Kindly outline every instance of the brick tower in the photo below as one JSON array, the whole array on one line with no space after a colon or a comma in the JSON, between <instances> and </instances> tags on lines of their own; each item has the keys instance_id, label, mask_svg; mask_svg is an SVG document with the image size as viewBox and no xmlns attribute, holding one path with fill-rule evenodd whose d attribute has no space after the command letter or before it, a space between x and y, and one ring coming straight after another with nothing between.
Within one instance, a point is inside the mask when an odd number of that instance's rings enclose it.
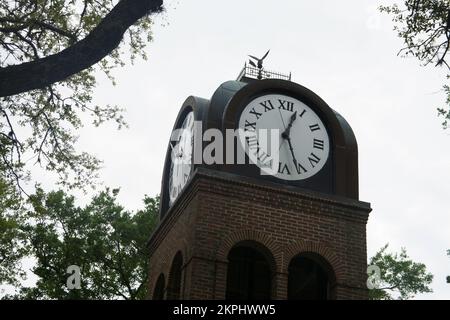
<instances>
[{"instance_id":1,"label":"brick tower","mask_svg":"<svg viewBox=\"0 0 450 320\"><path fill-rule=\"evenodd\" d=\"M367 299L366 223L371 209L369 203L358 201L358 157L356 140L348 123L313 92L288 80L271 78L252 81L244 69L243 75L236 81L224 82L209 100L190 96L184 103L175 124L171 143L168 148L162 182L160 223L148 242L150 259L149 280L149 299ZM244 139L236 138L233 152L223 146L223 161L207 162L194 159L210 147L213 139L197 138L212 128L226 136L227 129L240 129L247 135ZM272 129L278 126L280 130L278 169L273 175L261 173L269 154L263 147L260 140L253 141L252 136L256 129ZM245 151L246 164L236 163L240 148ZM217 149L212 153L217 157L220 153ZM175 161L188 157L189 161Z\"/></svg>"}]
</instances>

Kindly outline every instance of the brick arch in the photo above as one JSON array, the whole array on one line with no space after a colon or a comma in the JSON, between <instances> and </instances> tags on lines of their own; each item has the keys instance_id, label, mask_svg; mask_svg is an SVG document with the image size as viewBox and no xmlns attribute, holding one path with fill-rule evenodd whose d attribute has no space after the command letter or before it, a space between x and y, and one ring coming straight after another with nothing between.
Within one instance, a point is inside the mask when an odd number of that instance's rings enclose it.
<instances>
[{"instance_id":1,"label":"brick arch","mask_svg":"<svg viewBox=\"0 0 450 320\"><path fill-rule=\"evenodd\" d=\"M183 258L183 262L182 269L183 273L182 284L182 294L184 294L184 268L188 259L190 253L188 250L188 242L184 238L180 240L179 247L175 246L173 251L171 251L166 254L160 256L158 261L156 261L151 265L149 270L152 270L151 275L149 282L149 288L151 293L155 286L158 278L161 274L164 274L166 283L166 292L168 283L170 271L172 266L173 260L175 258L176 254L180 252Z\"/></svg>"},{"instance_id":2,"label":"brick arch","mask_svg":"<svg viewBox=\"0 0 450 320\"><path fill-rule=\"evenodd\" d=\"M176 254L180 252L183 258L183 268L190 255L188 243L185 238L181 239L177 246L174 246L172 250L165 255L161 255L160 259L161 260L156 263L160 266L156 269L159 273L163 273L168 275L174 258L175 258Z\"/></svg>"},{"instance_id":3,"label":"brick arch","mask_svg":"<svg viewBox=\"0 0 450 320\"><path fill-rule=\"evenodd\" d=\"M282 267L282 272L287 274L290 262L294 258L298 255L304 253L312 253L316 254L320 256L329 263L333 270L336 278L336 282L339 283L341 282L344 276L344 268L341 260L334 252L331 248L324 244L320 242L316 242L304 241L302 240L290 245L286 248L285 253L286 263Z\"/></svg>"},{"instance_id":4,"label":"brick arch","mask_svg":"<svg viewBox=\"0 0 450 320\"><path fill-rule=\"evenodd\" d=\"M223 262L228 262L228 255L231 249L238 244L244 242L255 242L255 243L263 246L270 253L274 272L279 272L281 267L282 259L282 253L279 247L276 243L275 240L266 234L257 231L251 230L241 230L236 232L232 233L225 237L219 246L216 255L216 260Z\"/></svg>"}]
</instances>

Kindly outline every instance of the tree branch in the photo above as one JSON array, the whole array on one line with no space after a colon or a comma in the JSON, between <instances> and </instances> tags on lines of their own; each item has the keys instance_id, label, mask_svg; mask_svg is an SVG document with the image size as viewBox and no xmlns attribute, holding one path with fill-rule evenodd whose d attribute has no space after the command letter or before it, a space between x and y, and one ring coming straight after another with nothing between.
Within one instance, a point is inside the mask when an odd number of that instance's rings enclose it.
<instances>
[{"instance_id":1,"label":"tree branch","mask_svg":"<svg viewBox=\"0 0 450 320\"><path fill-rule=\"evenodd\" d=\"M47 57L17 65L0 68L0 97L8 96L36 89L43 88L52 84L63 80L85 69L90 67L101 60L119 45L126 30L144 16L151 13L161 12L163 0L121 0L117 4L93 30L90 34L80 41L58 53Z\"/></svg>"}]
</instances>

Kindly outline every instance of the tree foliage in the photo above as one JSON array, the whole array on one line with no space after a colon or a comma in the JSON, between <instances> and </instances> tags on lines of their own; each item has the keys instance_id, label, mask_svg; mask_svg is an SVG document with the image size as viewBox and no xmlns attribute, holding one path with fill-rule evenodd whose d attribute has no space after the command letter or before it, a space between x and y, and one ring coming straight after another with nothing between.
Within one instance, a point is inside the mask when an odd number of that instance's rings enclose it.
<instances>
[{"instance_id":1,"label":"tree foliage","mask_svg":"<svg viewBox=\"0 0 450 320\"><path fill-rule=\"evenodd\" d=\"M89 114L95 127L107 120L116 121L119 128L125 125L120 106L96 106L92 103L97 71L103 71L113 82L112 69L138 57L147 59L146 45L152 38L150 13L161 12L162 0L153 0L9 0L0 2L0 93L9 86L18 87L35 79L29 90L17 89L15 95L1 94L0 103L0 173L5 180L18 186L29 177L30 165L39 165L49 171L57 174L59 183L68 187L84 187L93 183L101 162L92 155L76 150L76 130L83 126L82 114Z\"/></svg>"},{"instance_id":2,"label":"tree foliage","mask_svg":"<svg viewBox=\"0 0 450 320\"><path fill-rule=\"evenodd\" d=\"M445 67L447 71L450 70L450 66L448 60L448 54L450 47L450 2L447 0L405 0L403 6L396 4L389 6L381 6L380 10L392 16L394 24L394 29L406 46L400 50L399 54L406 56L412 56L416 58L424 65L432 64ZM445 82L443 89L447 96L447 106L438 108L438 114L443 117L443 127L446 128L450 125L450 86ZM450 76L447 74L447 81Z\"/></svg>"},{"instance_id":3,"label":"tree foliage","mask_svg":"<svg viewBox=\"0 0 450 320\"><path fill-rule=\"evenodd\" d=\"M118 189L100 192L87 206L80 207L75 204L75 198L60 191L46 194L39 188L36 194L29 198L33 208L27 213L28 220L22 227L26 232L30 247L28 254L34 257L37 262L31 271L38 277L36 285L32 287L24 287L12 298L39 299L143 299L146 295L146 287L148 267L148 258L146 254L146 243L156 223L159 204L158 198L144 197L145 208L134 213L127 211L117 203ZM68 267L74 265L81 268L81 289L68 289L67 280L70 274L66 273Z\"/></svg>"},{"instance_id":4,"label":"tree foliage","mask_svg":"<svg viewBox=\"0 0 450 320\"><path fill-rule=\"evenodd\" d=\"M20 279L22 279L25 275L21 268L21 260L28 252L28 248L26 244L26 235L21 227L23 224L23 219L20 214L21 206L21 202L18 194L4 181L0 177L0 284L18 285Z\"/></svg>"},{"instance_id":5,"label":"tree foliage","mask_svg":"<svg viewBox=\"0 0 450 320\"><path fill-rule=\"evenodd\" d=\"M409 257L405 249L402 247L400 254L387 252L388 243L371 258L369 264L378 267L381 272L378 287L369 291L370 299L377 300L391 300L397 298L401 300L410 299L419 293L427 293L432 292L430 285L433 279L433 275L426 270L425 264L413 261Z\"/></svg>"}]
</instances>

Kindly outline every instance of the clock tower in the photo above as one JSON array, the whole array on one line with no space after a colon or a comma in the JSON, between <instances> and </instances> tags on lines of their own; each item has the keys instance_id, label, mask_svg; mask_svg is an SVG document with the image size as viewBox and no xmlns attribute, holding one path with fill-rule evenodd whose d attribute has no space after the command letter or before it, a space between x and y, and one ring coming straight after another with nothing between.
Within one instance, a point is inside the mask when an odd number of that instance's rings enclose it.
<instances>
[{"instance_id":1,"label":"clock tower","mask_svg":"<svg viewBox=\"0 0 450 320\"><path fill-rule=\"evenodd\" d=\"M219 86L209 100L191 96L182 105L169 142L162 179L160 221L148 243L150 260L148 288L151 299L367 299L367 286L366 223L371 209L369 204L358 199L358 156L356 139L347 121L314 93L283 75L266 71L259 65L245 66L237 81L228 81Z\"/></svg>"}]
</instances>

